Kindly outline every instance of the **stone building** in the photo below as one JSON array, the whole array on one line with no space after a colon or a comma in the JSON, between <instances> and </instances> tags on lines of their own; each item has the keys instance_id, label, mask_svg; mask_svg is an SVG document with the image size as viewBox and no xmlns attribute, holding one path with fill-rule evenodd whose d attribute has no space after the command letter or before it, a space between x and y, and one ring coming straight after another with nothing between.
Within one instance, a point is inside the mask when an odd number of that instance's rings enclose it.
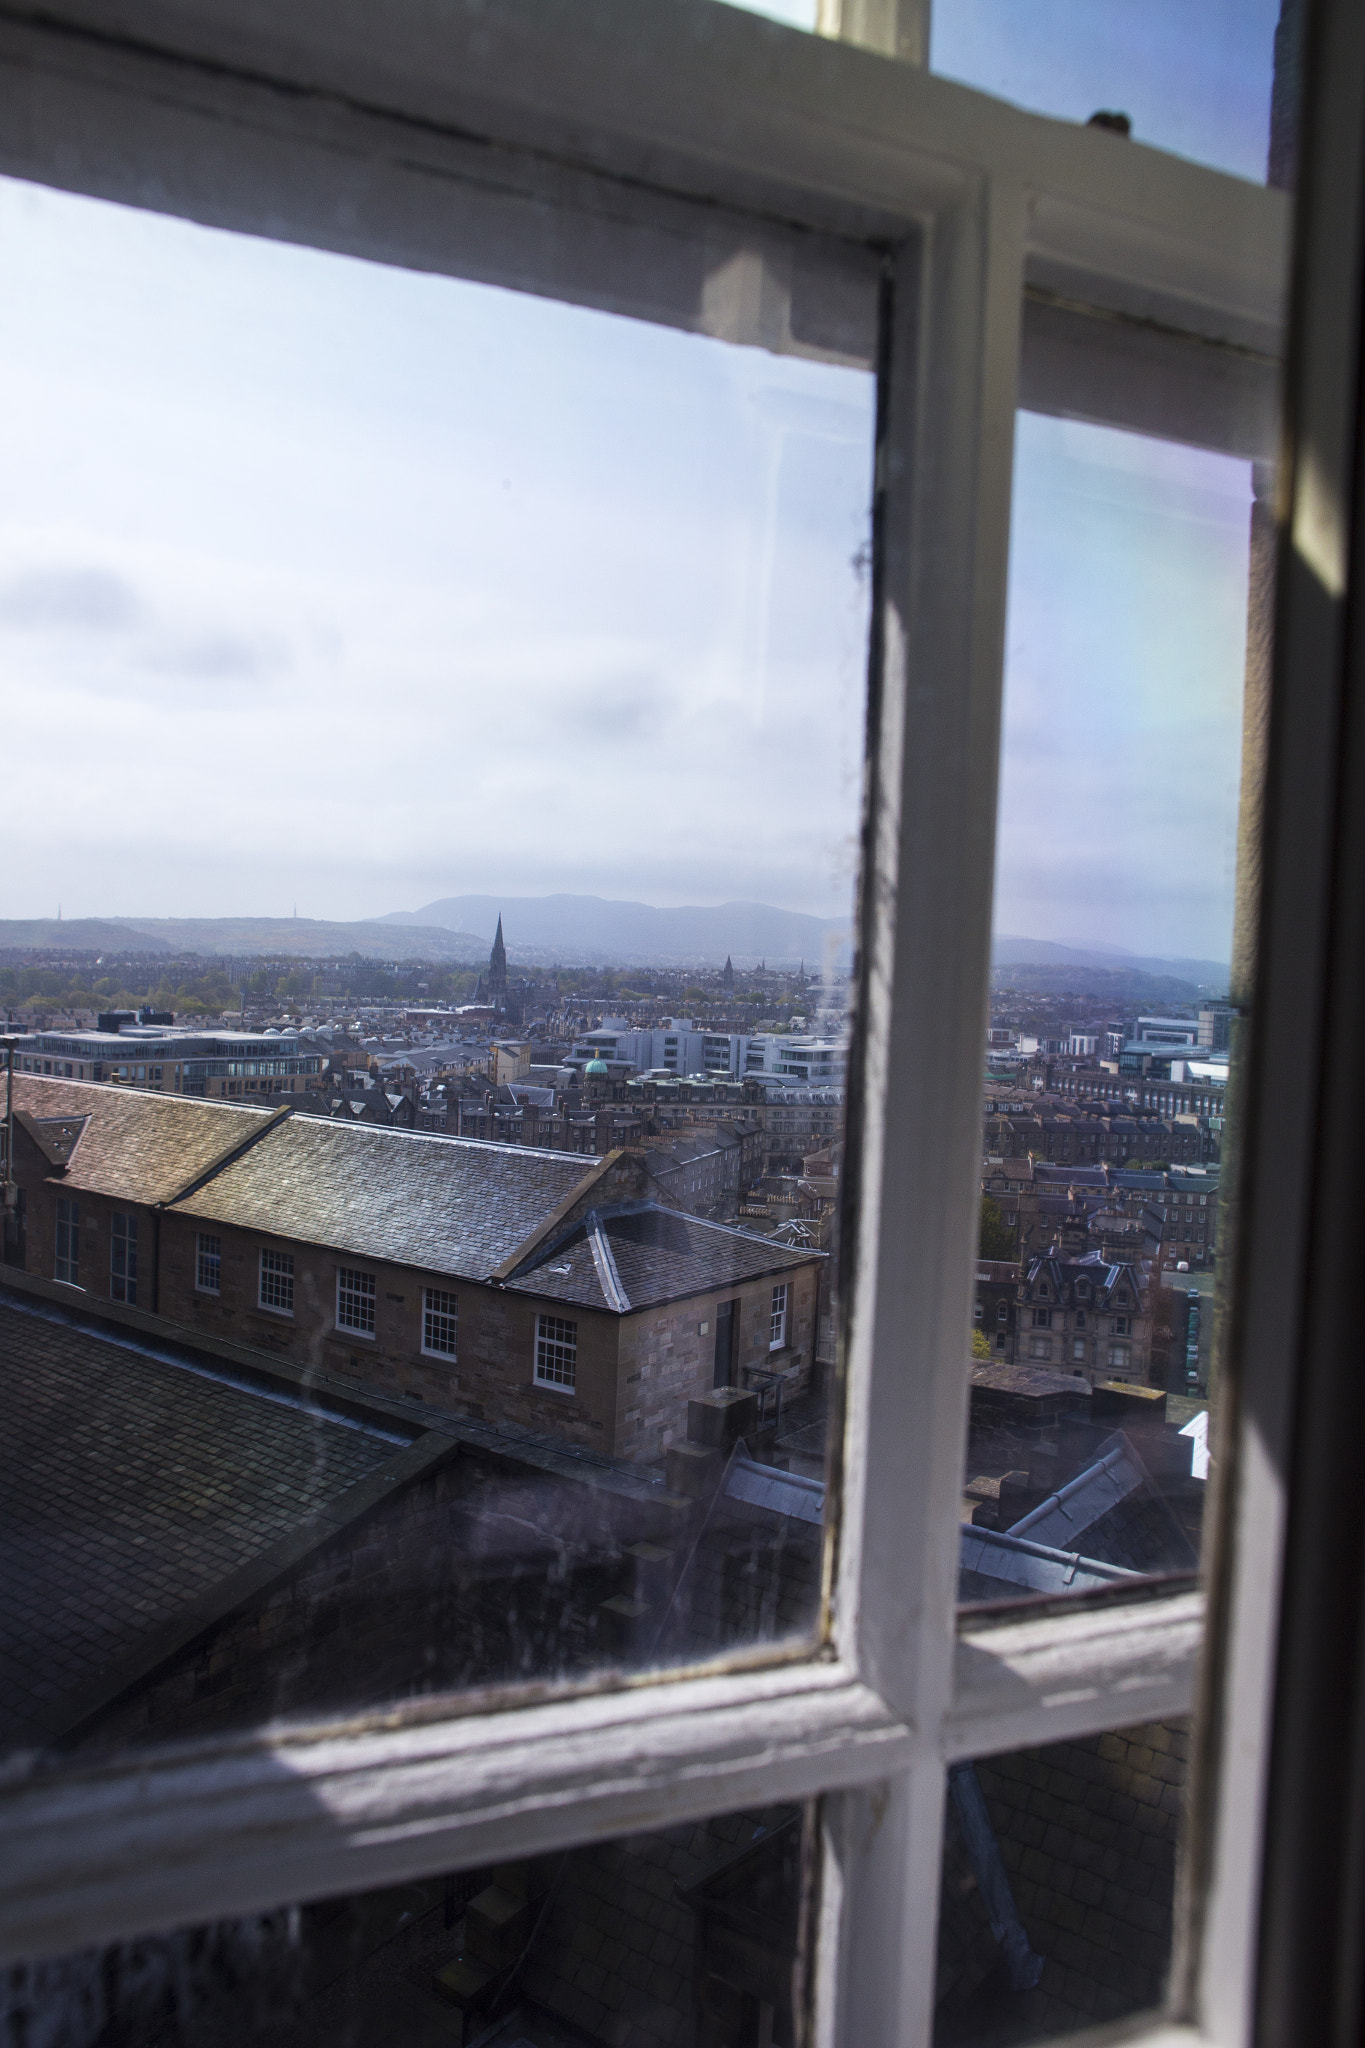
<instances>
[{"instance_id":1,"label":"stone building","mask_svg":"<svg viewBox=\"0 0 1365 2048\"><path fill-rule=\"evenodd\" d=\"M1090 1380L1146 1381L1151 1357L1153 1273L1141 1263L1112 1263L1099 1251L1068 1259L1056 1251L1033 1256L1025 1262L1018 1286L1018 1332L1015 1355L1028 1364L1054 1368Z\"/></svg>"},{"instance_id":2,"label":"stone building","mask_svg":"<svg viewBox=\"0 0 1365 2048\"><path fill-rule=\"evenodd\" d=\"M149 1310L180 1328L222 1335L379 1392L538 1432L637 1463L658 1460L684 1432L688 1399L756 1373L778 1376L794 1395L808 1382L814 1356L820 1252L786 1246L677 1212L661 1195L639 1154L614 1152L599 1160L257 1110L23 1079L16 1084L15 1166L23 1208L6 1257L85 1302L112 1301Z\"/></svg>"}]
</instances>

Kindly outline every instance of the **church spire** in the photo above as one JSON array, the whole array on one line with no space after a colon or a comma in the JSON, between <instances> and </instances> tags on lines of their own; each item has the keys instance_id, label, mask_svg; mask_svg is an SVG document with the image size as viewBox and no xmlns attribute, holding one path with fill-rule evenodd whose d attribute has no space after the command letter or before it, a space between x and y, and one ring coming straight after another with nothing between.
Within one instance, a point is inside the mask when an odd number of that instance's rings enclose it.
<instances>
[{"instance_id":1,"label":"church spire","mask_svg":"<svg viewBox=\"0 0 1365 2048\"><path fill-rule=\"evenodd\" d=\"M499 914L495 936L490 954L488 972L486 980L487 992L495 1006L502 1007L505 1003L507 991L507 965L501 915Z\"/></svg>"}]
</instances>

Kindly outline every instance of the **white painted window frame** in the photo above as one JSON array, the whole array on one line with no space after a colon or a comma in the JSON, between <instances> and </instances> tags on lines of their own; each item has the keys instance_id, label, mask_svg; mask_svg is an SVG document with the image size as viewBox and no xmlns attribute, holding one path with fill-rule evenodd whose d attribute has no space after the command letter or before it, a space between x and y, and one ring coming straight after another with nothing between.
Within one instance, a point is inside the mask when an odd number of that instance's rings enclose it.
<instances>
[{"instance_id":1,"label":"white painted window frame","mask_svg":"<svg viewBox=\"0 0 1365 2048\"><path fill-rule=\"evenodd\" d=\"M824 26L849 42L804 37L705 0L384 0L0 0L0 171L212 223L532 290L768 346L793 346L803 263L862 290L873 250L883 278L871 774L863 871L858 1231L851 1254L839 1529L820 1651L459 1716L287 1731L8 1780L0 1794L0 1955L20 1957L669 1823L745 1803L824 1794L816 2040L920 2048L929 2039L944 1762L1189 1711L1204 1620L1193 1592L956 1630L958 1495L968 1396L961 1362L973 1288L981 1038L986 1005L1006 561L1015 414L1019 402L1251 455L1271 453L1289 221L1284 197L1097 132L1028 116L916 68L924 53L924 10L886 0L823 0ZM1260 1781L1280 1530L1270 1478L1251 1472L1235 1513L1264 1508L1218 1626L1242 1714L1214 1830L1204 1909L1203 2038L1247 2039Z\"/></svg>"},{"instance_id":2,"label":"white painted window frame","mask_svg":"<svg viewBox=\"0 0 1365 2048\"><path fill-rule=\"evenodd\" d=\"M338 1266L336 1275L335 1327L338 1333L368 1341L375 1341L377 1325L377 1275L362 1268ZM367 1303L370 1315L370 1326L344 1319L343 1310L359 1308L362 1314ZM369 1281L368 1294L363 1285L358 1287L351 1283Z\"/></svg>"},{"instance_id":3,"label":"white painted window frame","mask_svg":"<svg viewBox=\"0 0 1365 2048\"><path fill-rule=\"evenodd\" d=\"M578 1336L578 1324L576 1319L553 1313L539 1312L536 1317L535 1338L534 1383L536 1387L567 1395L576 1395ZM550 1367L570 1368L573 1378L567 1379L554 1377L553 1369L546 1370L546 1353L554 1354ZM572 1337L565 1337L557 1333L567 1329L572 1331ZM556 1334L550 1335L546 1325L552 1326ZM561 1355L571 1352L571 1357Z\"/></svg>"},{"instance_id":4,"label":"white painted window frame","mask_svg":"<svg viewBox=\"0 0 1365 2048\"><path fill-rule=\"evenodd\" d=\"M421 1308L422 1331L420 1348L422 1355L438 1359L451 1366L458 1360L458 1297L453 1291L423 1287ZM429 1342L432 1327L441 1324L449 1324L452 1341L449 1350ZM449 1306L437 1309L430 1307L433 1297Z\"/></svg>"}]
</instances>

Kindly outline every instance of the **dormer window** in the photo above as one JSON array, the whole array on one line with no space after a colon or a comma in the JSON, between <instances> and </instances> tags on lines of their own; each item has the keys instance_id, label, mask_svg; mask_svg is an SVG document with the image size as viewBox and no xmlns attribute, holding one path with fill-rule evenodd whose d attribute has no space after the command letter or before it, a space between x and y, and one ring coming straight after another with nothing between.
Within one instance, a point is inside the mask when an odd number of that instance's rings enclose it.
<instances>
[{"instance_id":1,"label":"dormer window","mask_svg":"<svg viewBox=\"0 0 1365 2048\"><path fill-rule=\"evenodd\" d=\"M1049 1290L1048 1285L1044 1282L1040 1282L1037 1289L1037 1292L1040 1299L1047 1299L1049 1295Z\"/></svg>"}]
</instances>

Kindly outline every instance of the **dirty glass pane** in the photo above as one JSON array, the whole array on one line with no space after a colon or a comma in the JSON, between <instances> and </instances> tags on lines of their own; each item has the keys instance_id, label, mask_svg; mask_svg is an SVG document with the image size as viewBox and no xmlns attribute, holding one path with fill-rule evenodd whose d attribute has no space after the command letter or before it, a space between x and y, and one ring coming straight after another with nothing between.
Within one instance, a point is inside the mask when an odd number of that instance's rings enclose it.
<instances>
[{"instance_id":1,"label":"dirty glass pane","mask_svg":"<svg viewBox=\"0 0 1365 2048\"><path fill-rule=\"evenodd\" d=\"M991 2048L1060 2036L1161 2007L1171 1952L1175 1866L1188 1766L1188 1732L1183 1722L1139 1726L954 1766L948 1774L940 1903L934 2039L937 2048Z\"/></svg>"},{"instance_id":2,"label":"dirty glass pane","mask_svg":"<svg viewBox=\"0 0 1365 2048\"><path fill-rule=\"evenodd\" d=\"M1121 0L941 0L934 0L931 19L931 67L945 75L1039 113L1082 124L1099 115L1134 139L1260 183L1268 178L1267 144L1273 92L1292 93L1297 84L1302 8L1292 0ZM1269 182L1293 182L1282 148L1271 149Z\"/></svg>"},{"instance_id":3,"label":"dirty glass pane","mask_svg":"<svg viewBox=\"0 0 1365 2048\"><path fill-rule=\"evenodd\" d=\"M0 886L0 992L14 1044L0 1318L11 1479L1 1509L0 1748L71 1750L427 1697L811 1642L818 1631L866 650L873 381L857 350L815 346L776 269L715 282L744 333L746 279L762 284L761 346L220 231L1 181L4 512L0 512L0 623L14 843ZM844 327L874 333L873 268L841 276ZM62 794L45 778L60 733Z\"/></svg>"},{"instance_id":4,"label":"dirty glass pane","mask_svg":"<svg viewBox=\"0 0 1365 2048\"><path fill-rule=\"evenodd\" d=\"M805 1967L810 1909L809 1815L791 1806L741 1811L651 1834L202 1926L14 1968L0 1975L0 2029L5 2040L61 2042L61 2048L98 2048L115 2039L147 2048L206 2048L248 2042L303 2048L647 2048L799 2048L809 1993Z\"/></svg>"},{"instance_id":5,"label":"dirty glass pane","mask_svg":"<svg viewBox=\"0 0 1365 2048\"><path fill-rule=\"evenodd\" d=\"M1019 415L977 1269L973 1308L970 1419L963 1502L961 1598L968 1603L1124 1586L1136 1575L1180 1576L1197 1568L1210 1456L1211 1341L1226 1209L1220 1204L1228 1090L1239 1020L1230 993L1248 609L1267 595L1250 584L1253 490L1250 464L1079 422Z\"/></svg>"}]
</instances>

